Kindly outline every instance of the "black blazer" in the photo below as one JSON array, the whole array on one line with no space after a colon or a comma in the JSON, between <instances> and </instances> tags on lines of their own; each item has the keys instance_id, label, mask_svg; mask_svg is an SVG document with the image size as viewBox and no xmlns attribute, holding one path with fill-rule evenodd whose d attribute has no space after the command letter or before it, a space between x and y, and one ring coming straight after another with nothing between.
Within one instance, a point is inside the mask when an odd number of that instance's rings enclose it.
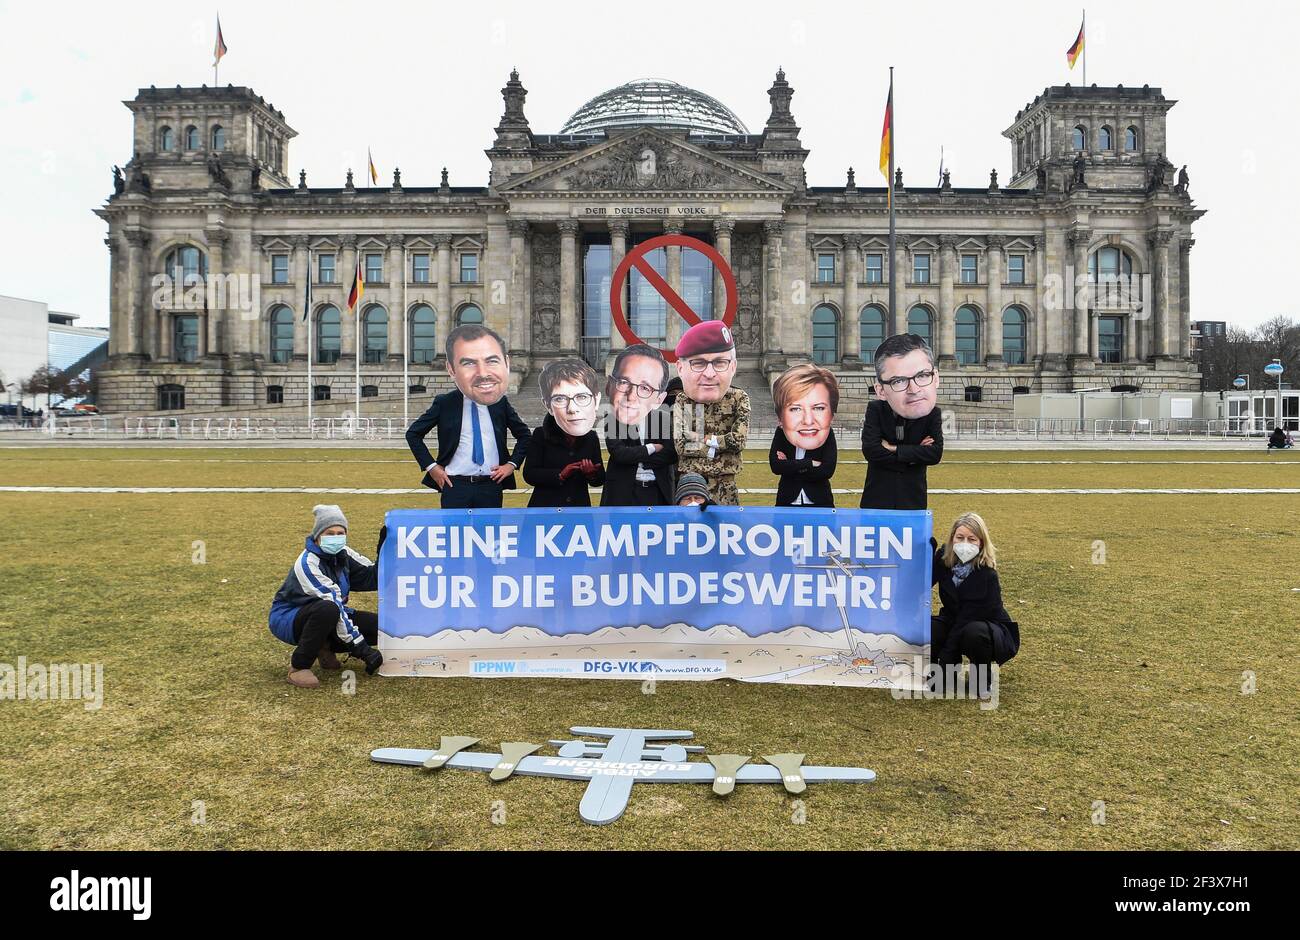
<instances>
[{"instance_id":1,"label":"black blazer","mask_svg":"<svg viewBox=\"0 0 1300 940\"><path fill-rule=\"evenodd\" d=\"M975 567L959 586L953 584L952 571L943 561L943 545L935 550L932 568L932 583L939 586L941 609L937 616L945 621L953 631L972 621L992 621L1005 626L1013 642L1012 655L1018 650L1020 642L1018 626L1003 606L998 575L995 569L982 566Z\"/></svg>"},{"instance_id":2,"label":"black blazer","mask_svg":"<svg viewBox=\"0 0 1300 940\"><path fill-rule=\"evenodd\" d=\"M549 413L532 435L522 473L524 481L534 488L527 506L537 507L591 506L588 485L600 485L606 480L599 438L594 430L576 439L571 446L554 418ZM566 465L589 458L597 467L597 474L590 480L580 472L574 472L562 481L558 475Z\"/></svg>"},{"instance_id":3,"label":"black blazer","mask_svg":"<svg viewBox=\"0 0 1300 940\"><path fill-rule=\"evenodd\" d=\"M862 433L862 451L868 462L868 470L860 505L864 509L909 510L927 508L928 487L925 467L939 463L942 457L943 442L941 409L937 406L926 416L913 420L905 420L896 415L884 399L874 399L867 406ZM897 452L891 452L882 446L882 440L897 445ZM934 444L923 446L919 443L928 436L933 438ZM896 428L901 422L904 432L899 436Z\"/></svg>"},{"instance_id":4,"label":"black blazer","mask_svg":"<svg viewBox=\"0 0 1300 940\"><path fill-rule=\"evenodd\" d=\"M636 479L637 463L642 464L654 472L657 492L661 498L660 505L674 505L675 497L677 455L671 433L671 412L664 406L650 413L647 422L647 442L640 441L638 428L620 423L610 411L604 442L609 453L609 464L600 501L600 506L630 506L639 504L636 491L641 486ZM654 454L647 453L646 444L656 444L658 448ZM659 436L667 432L667 437Z\"/></svg>"},{"instance_id":5,"label":"black blazer","mask_svg":"<svg viewBox=\"0 0 1300 940\"><path fill-rule=\"evenodd\" d=\"M445 467L449 464L459 444L464 402L464 396L458 388L435 398L428 410L412 423L405 435L408 446L422 470L435 462ZM502 396L495 404L488 406L495 434L498 454L502 456L502 462L512 462L517 468L523 465L532 432L511 406L506 396ZM435 461L424 441L425 437L435 426L438 431L438 455ZM515 449L507 459L506 436L507 427L515 440ZM501 483L503 489L516 489L515 477L513 473ZM430 488L439 489L426 472L421 482Z\"/></svg>"},{"instance_id":6,"label":"black blazer","mask_svg":"<svg viewBox=\"0 0 1300 940\"><path fill-rule=\"evenodd\" d=\"M769 454L770 468L780 479L776 496L775 506L793 506L801 489L815 507L834 508L834 501L830 479L835 470L837 459L837 443L832 429L826 442L819 448L806 452L804 458L795 460L796 449L787 439L782 429L778 427L775 431ZM777 458L778 451L785 453L789 459L783 461ZM820 467L812 467L813 460L821 461Z\"/></svg>"}]
</instances>

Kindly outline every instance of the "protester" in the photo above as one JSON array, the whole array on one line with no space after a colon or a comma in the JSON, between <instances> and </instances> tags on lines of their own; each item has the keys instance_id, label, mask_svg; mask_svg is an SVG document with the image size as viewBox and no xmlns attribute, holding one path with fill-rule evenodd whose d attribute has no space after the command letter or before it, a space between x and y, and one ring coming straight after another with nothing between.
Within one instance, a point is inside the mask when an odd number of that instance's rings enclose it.
<instances>
[{"instance_id":1,"label":"protester","mask_svg":"<svg viewBox=\"0 0 1300 940\"><path fill-rule=\"evenodd\" d=\"M690 507L697 506L703 509L707 506L715 504L711 497L705 478L699 474L689 473L682 475L678 481L674 503L678 506Z\"/></svg>"},{"instance_id":2,"label":"protester","mask_svg":"<svg viewBox=\"0 0 1300 940\"><path fill-rule=\"evenodd\" d=\"M832 425L839 401L839 388L835 374L812 363L791 368L778 378L773 387L773 396L779 427L775 430L769 453L769 467L779 478L775 506L834 507L834 500L830 480L835 470L837 458L837 446Z\"/></svg>"},{"instance_id":3,"label":"protester","mask_svg":"<svg viewBox=\"0 0 1300 940\"><path fill-rule=\"evenodd\" d=\"M731 330L719 320L698 322L683 334L676 348L677 366L683 387L673 406L673 432L680 473L695 473L705 477L712 500L721 505L740 505L735 479L742 466L742 458L747 439L750 414L749 396L744 390L731 387L736 367L735 341Z\"/></svg>"},{"instance_id":4,"label":"protester","mask_svg":"<svg viewBox=\"0 0 1300 940\"><path fill-rule=\"evenodd\" d=\"M447 368L458 389L436 397L428 410L411 424L405 435L408 445L425 475L421 482L441 492L442 508L501 508L504 489L516 488L514 473L524 462L531 432L506 399L510 360L499 334L480 324L466 324L451 330L445 343ZM433 458L423 439L436 426L438 434L438 458ZM515 439L515 449L505 461L507 428Z\"/></svg>"},{"instance_id":5,"label":"protester","mask_svg":"<svg viewBox=\"0 0 1300 940\"><path fill-rule=\"evenodd\" d=\"M534 487L528 507L591 506L588 485L601 485L605 479L600 440L593 429L600 401L598 377L592 368L582 359L568 358L550 362L541 372L539 382L542 399L549 412L530 438L522 474L525 482Z\"/></svg>"},{"instance_id":6,"label":"protester","mask_svg":"<svg viewBox=\"0 0 1300 940\"><path fill-rule=\"evenodd\" d=\"M665 401L665 406L670 409L674 404L678 395L680 394L683 388L683 384L680 376L675 376L669 380L666 390Z\"/></svg>"},{"instance_id":7,"label":"protester","mask_svg":"<svg viewBox=\"0 0 1300 940\"><path fill-rule=\"evenodd\" d=\"M319 659L322 669L335 670L340 668L335 652L346 652L364 662L367 674L373 674L384 661L381 652L373 647L378 641L378 615L348 607L351 591L378 591L378 566L347 545L348 522L339 506L322 504L313 507L314 523L303 549L275 596L269 614L270 631L285 643L296 644L286 681L300 688L316 688L321 683L310 667Z\"/></svg>"},{"instance_id":8,"label":"protester","mask_svg":"<svg viewBox=\"0 0 1300 940\"><path fill-rule=\"evenodd\" d=\"M610 406L606 417L605 444L610 456L600 502L602 506L669 505L673 503L677 457L671 430L671 413L664 405L668 380L668 366L659 350L644 344L634 344L620 351L614 362L606 392Z\"/></svg>"},{"instance_id":9,"label":"protester","mask_svg":"<svg viewBox=\"0 0 1300 940\"><path fill-rule=\"evenodd\" d=\"M976 671L981 696L986 694L990 663L1004 664L1017 654L1020 644L1019 627L1004 608L996 566L996 551L985 522L977 513L967 512L955 519L946 543L936 548L932 568L932 583L938 585L942 610L931 618L931 661L940 667L959 666L964 656L974 666L985 667Z\"/></svg>"},{"instance_id":10,"label":"protester","mask_svg":"<svg viewBox=\"0 0 1300 940\"><path fill-rule=\"evenodd\" d=\"M1285 449L1292 446L1290 435L1279 426L1275 426L1268 439L1267 444L1267 449Z\"/></svg>"},{"instance_id":11,"label":"protester","mask_svg":"<svg viewBox=\"0 0 1300 940\"><path fill-rule=\"evenodd\" d=\"M927 508L928 489L926 467L941 462L943 446L942 415L935 402L939 381L932 350L921 336L909 333L890 336L877 349L874 360L876 376L874 387L877 398L867 405L862 434L862 451L869 463L860 506L865 509L907 510Z\"/></svg>"}]
</instances>

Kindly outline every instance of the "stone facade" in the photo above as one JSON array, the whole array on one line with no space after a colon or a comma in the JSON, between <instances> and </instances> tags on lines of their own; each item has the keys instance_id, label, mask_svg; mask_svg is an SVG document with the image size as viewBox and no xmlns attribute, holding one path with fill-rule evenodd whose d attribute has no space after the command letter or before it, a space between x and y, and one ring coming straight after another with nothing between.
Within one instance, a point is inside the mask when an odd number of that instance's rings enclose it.
<instances>
[{"instance_id":1,"label":"stone facade","mask_svg":"<svg viewBox=\"0 0 1300 940\"><path fill-rule=\"evenodd\" d=\"M769 381L789 365L813 359L838 371L850 399L865 398L872 371L869 347L880 336L910 328L929 331L943 377L940 398L1009 405L1013 392L1133 385L1147 390L1199 388L1190 348L1190 251L1197 210L1165 154L1165 114L1174 103L1156 89L1048 87L1008 127L1013 171L1005 187L993 172L986 188L910 187L895 179L897 308L889 312L888 210L885 188L857 186L852 169L842 186L807 186L803 166L807 156L791 108L793 90L780 71L768 92L772 110L762 133L724 133L638 121L580 134L533 134L524 113L525 89L514 72L502 90L504 109L491 149L488 186L402 185L400 171L378 185L320 188L289 177L287 144L295 134L277 110L247 88L144 89L127 105L134 114L134 153L98 215L108 224L111 277L111 357L100 378L100 401L107 412L164 408L164 388L183 388L186 409L262 405L278 386L285 406L302 411L307 391L308 324L302 315L310 279L313 347L325 337L337 347L313 358L313 385L331 385L334 400L371 385L382 395L401 394L407 348L409 383L431 392L446 385L442 342L455 323L481 319L508 339L515 389L554 357L578 354L601 366L626 342L610 321L607 275L646 237L683 233L708 243L733 269L738 288L735 322L742 372ZM661 276L679 293L688 277L681 248L668 247ZM357 264L369 271L358 324L346 298ZM723 316L728 292L715 270L707 315ZM669 311L655 340L671 347L683 322ZM1105 276L1113 268L1133 290L1117 294ZM607 264L602 282L588 265L594 250ZM186 292L185 274L197 274L203 286ZM623 287L624 308L640 302Z\"/></svg>"}]
</instances>

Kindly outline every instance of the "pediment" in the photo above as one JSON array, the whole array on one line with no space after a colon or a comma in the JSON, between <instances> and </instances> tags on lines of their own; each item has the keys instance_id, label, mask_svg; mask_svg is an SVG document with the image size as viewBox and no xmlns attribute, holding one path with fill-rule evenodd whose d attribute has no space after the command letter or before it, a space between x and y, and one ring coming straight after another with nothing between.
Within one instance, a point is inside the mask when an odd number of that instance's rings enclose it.
<instances>
[{"instance_id":1,"label":"pediment","mask_svg":"<svg viewBox=\"0 0 1300 940\"><path fill-rule=\"evenodd\" d=\"M544 167L500 185L497 190L503 194L569 194L740 193L784 196L793 191L791 187L726 158L647 128L596 145L555 164Z\"/></svg>"}]
</instances>

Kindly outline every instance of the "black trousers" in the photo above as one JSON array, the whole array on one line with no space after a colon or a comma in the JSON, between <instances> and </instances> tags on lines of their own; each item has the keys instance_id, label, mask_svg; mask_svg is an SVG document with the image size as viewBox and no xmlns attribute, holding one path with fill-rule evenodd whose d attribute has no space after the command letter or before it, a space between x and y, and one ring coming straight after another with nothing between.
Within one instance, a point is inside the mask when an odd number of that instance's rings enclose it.
<instances>
[{"instance_id":1,"label":"black trousers","mask_svg":"<svg viewBox=\"0 0 1300 940\"><path fill-rule=\"evenodd\" d=\"M315 661L323 647L337 652L348 650L350 646L338 633L339 609L333 602L321 599L307 604L300 608L295 617L293 625L293 635L297 645L291 657L291 664L294 669L309 669ZM378 642L378 616L374 613L357 610L350 617L367 643L373 646Z\"/></svg>"},{"instance_id":2,"label":"black trousers","mask_svg":"<svg viewBox=\"0 0 1300 940\"><path fill-rule=\"evenodd\" d=\"M503 490L500 484L489 481L478 483L472 483L464 481L452 481L452 486L441 489L441 508L501 508L503 504Z\"/></svg>"},{"instance_id":3,"label":"black trousers","mask_svg":"<svg viewBox=\"0 0 1300 940\"><path fill-rule=\"evenodd\" d=\"M947 621L937 616L931 616L931 661L946 665L959 665L964 657L975 665L986 665L996 661L1000 666L1016 654L1013 637L1003 624L990 621L971 621L954 630Z\"/></svg>"}]
</instances>

